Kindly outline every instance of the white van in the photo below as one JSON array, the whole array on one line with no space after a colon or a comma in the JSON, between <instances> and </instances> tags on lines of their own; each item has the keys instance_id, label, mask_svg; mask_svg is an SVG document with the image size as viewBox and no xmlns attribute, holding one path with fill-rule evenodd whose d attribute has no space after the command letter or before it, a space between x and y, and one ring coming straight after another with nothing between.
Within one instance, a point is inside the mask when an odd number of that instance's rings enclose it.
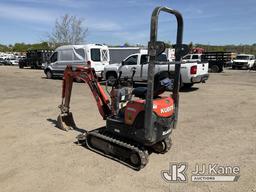
<instances>
[{"instance_id":1,"label":"white van","mask_svg":"<svg viewBox=\"0 0 256 192\"><path fill-rule=\"evenodd\" d=\"M109 64L109 53L108 46L99 44L87 44L85 45L67 45L58 47L51 56L49 62L45 65L44 66L44 71L46 75L47 78L52 78L56 76L63 76L64 71L67 65L71 64L74 70L79 65L90 66L95 69L97 75L100 79L102 76L102 72L104 71L104 67Z\"/></svg>"}]
</instances>

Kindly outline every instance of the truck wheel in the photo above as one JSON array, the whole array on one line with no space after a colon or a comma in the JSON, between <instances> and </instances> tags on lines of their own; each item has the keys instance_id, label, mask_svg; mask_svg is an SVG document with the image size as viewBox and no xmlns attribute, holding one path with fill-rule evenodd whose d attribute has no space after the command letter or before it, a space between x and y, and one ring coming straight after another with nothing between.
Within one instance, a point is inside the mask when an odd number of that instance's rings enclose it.
<instances>
[{"instance_id":1,"label":"truck wheel","mask_svg":"<svg viewBox=\"0 0 256 192\"><path fill-rule=\"evenodd\" d=\"M256 70L256 64L255 62L251 69L252 70Z\"/></svg>"},{"instance_id":2,"label":"truck wheel","mask_svg":"<svg viewBox=\"0 0 256 192\"><path fill-rule=\"evenodd\" d=\"M107 78L106 78L108 85L112 85L110 86L114 85L115 81L116 81L117 75L114 73L109 73L108 75L107 73Z\"/></svg>"},{"instance_id":3,"label":"truck wheel","mask_svg":"<svg viewBox=\"0 0 256 192\"><path fill-rule=\"evenodd\" d=\"M23 69L24 67L21 63L19 66L20 69Z\"/></svg>"},{"instance_id":4,"label":"truck wheel","mask_svg":"<svg viewBox=\"0 0 256 192\"><path fill-rule=\"evenodd\" d=\"M185 83L184 82L183 87L188 89L192 87L194 84L195 83Z\"/></svg>"},{"instance_id":5,"label":"truck wheel","mask_svg":"<svg viewBox=\"0 0 256 192\"><path fill-rule=\"evenodd\" d=\"M214 65L211 67L211 71L214 73L220 72L220 69L218 65Z\"/></svg>"},{"instance_id":6,"label":"truck wheel","mask_svg":"<svg viewBox=\"0 0 256 192\"><path fill-rule=\"evenodd\" d=\"M46 78L48 79L52 79L53 78L53 74L52 74L51 70L47 70L46 73Z\"/></svg>"}]
</instances>

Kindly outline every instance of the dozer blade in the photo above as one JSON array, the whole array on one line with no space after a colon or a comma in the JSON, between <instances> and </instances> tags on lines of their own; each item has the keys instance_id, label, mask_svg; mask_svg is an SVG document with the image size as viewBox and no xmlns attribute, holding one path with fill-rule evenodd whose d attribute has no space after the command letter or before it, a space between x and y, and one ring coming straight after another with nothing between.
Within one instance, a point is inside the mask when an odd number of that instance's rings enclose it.
<instances>
[{"instance_id":1,"label":"dozer blade","mask_svg":"<svg viewBox=\"0 0 256 192\"><path fill-rule=\"evenodd\" d=\"M75 129L76 127L75 120L74 122L73 116L71 112L67 112L69 113L64 113L59 115L57 119L57 127L65 131L67 131L71 129Z\"/></svg>"}]
</instances>

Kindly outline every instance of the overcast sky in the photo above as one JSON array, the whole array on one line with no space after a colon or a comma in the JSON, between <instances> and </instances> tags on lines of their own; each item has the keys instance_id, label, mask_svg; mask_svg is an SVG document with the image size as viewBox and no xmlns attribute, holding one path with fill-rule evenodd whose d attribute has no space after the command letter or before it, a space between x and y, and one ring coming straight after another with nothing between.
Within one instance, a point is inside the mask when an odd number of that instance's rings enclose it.
<instances>
[{"instance_id":1,"label":"overcast sky","mask_svg":"<svg viewBox=\"0 0 256 192\"><path fill-rule=\"evenodd\" d=\"M195 43L214 44L222 45L227 44L249 44L256 43L256 0L156 0L0 0L0 21L1 25L0 36L0 44L12 44L16 42L34 43L47 39L47 34L52 31L56 19L67 13L84 19L84 25L89 29L86 41L88 43L101 43L121 45L127 42L134 44L146 44L149 39L149 28L150 18L152 11L156 6L163 5L179 10L183 14L184 20L184 40L186 43L191 41ZM162 40L174 42L176 26L175 20L170 16L166 14L161 14L159 28L159 40Z\"/></svg>"}]
</instances>

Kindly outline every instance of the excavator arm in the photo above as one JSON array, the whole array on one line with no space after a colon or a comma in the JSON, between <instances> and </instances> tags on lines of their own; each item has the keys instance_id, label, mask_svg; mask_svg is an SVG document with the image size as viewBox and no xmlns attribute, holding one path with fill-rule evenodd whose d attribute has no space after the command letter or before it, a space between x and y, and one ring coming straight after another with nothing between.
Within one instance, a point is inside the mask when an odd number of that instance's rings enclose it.
<instances>
[{"instance_id":1,"label":"excavator arm","mask_svg":"<svg viewBox=\"0 0 256 192\"><path fill-rule=\"evenodd\" d=\"M111 115L111 111L110 104L109 100L103 89L100 85L97 80L97 77L94 69L93 68L80 66L76 68L77 69L73 71L71 65L68 65L65 70L64 73L62 89L62 101L60 106L59 107L62 113L58 116L57 121L57 126L62 129L66 131L70 130L68 129L76 128L76 125L72 114L69 110L70 108L70 103L73 83L74 79L79 79L83 82L88 84L93 95L96 101L98 109L100 113L104 120L109 116Z\"/></svg>"}]
</instances>

